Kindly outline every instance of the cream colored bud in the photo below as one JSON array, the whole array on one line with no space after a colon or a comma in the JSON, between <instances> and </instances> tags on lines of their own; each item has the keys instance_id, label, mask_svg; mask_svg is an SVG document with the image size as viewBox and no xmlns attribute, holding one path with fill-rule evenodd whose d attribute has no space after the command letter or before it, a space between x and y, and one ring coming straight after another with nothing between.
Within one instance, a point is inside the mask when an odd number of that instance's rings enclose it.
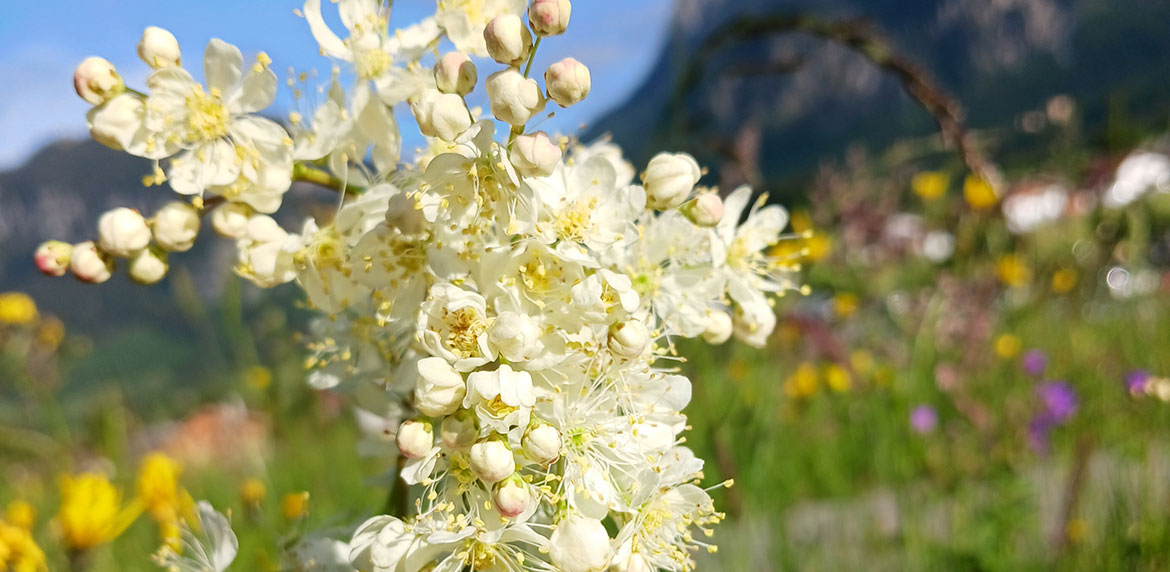
<instances>
[{"instance_id":1,"label":"cream colored bud","mask_svg":"<svg viewBox=\"0 0 1170 572\"><path fill-rule=\"evenodd\" d=\"M558 460L561 454L562 440L560 432L553 426L543 423L531 428L525 433L521 443L525 454L529 459L543 466L547 466Z\"/></svg>"},{"instance_id":2,"label":"cream colored bud","mask_svg":"<svg viewBox=\"0 0 1170 572\"><path fill-rule=\"evenodd\" d=\"M470 447L478 437L479 429L477 420L474 414L467 410L462 410L453 415L448 416L443 419L440 426L440 437L445 447L454 450L461 450Z\"/></svg>"},{"instance_id":3,"label":"cream colored bud","mask_svg":"<svg viewBox=\"0 0 1170 572\"><path fill-rule=\"evenodd\" d=\"M507 13L496 17L488 23L484 30L485 42L489 56L494 60L504 65L517 66L528 59L532 44L532 36L520 17L515 14Z\"/></svg>"},{"instance_id":4,"label":"cream colored bud","mask_svg":"<svg viewBox=\"0 0 1170 572\"><path fill-rule=\"evenodd\" d=\"M545 77L546 88L550 98L562 107L568 107L580 102L589 94L591 87L591 76L587 67L574 58L567 58L553 64L546 70Z\"/></svg>"},{"instance_id":5,"label":"cream colored bud","mask_svg":"<svg viewBox=\"0 0 1170 572\"><path fill-rule=\"evenodd\" d=\"M157 283L164 278L169 269L168 256L166 252L156 247L143 249L131 259L128 266L128 272L132 280L140 284L148 285Z\"/></svg>"},{"instance_id":6,"label":"cream colored bud","mask_svg":"<svg viewBox=\"0 0 1170 572\"><path fill-rule=\"evenodd\" d=\"M525 77L515 69L509 69L490 75L485 84L490 103L491 111L494 117L515 127L521 127L544 109L545 99L536 81Z\"/></svg>"},{"instance_id":7,"label":"cream colored bud","mask_svg":"<svg viewBox=\"0 0 1170 572\"><path fill-rule=\"evenodd\" d=\"M703 227L712 227L718 224L723 217L724 207L722 199L716 194L711 192L701 194L694 199L684 204L679 210L695 225Z\"/></svg>"},{"instance_id":8,"label":"cream colored bud","mask_svg":"<svg viewBox=\"0 0 1170 572\"><path fill-rule=\"evenodd\" d=\"M552 174L562 158L562 151L549 137L545 132L537 132L529 135L521 135L516 137L509 155L510 162L519 174L526 177L544 177Z\"/></svg>"},{"instance_id":9,"label":"cream colored bud","mask_svg":"<svg viewBox=\"0 0 1170 572\"><path fill-rule=\"evenodd\" d=\"M415 390L415 405L418 410L429 416L435 417L452 414L457 411L466 394L466 385L462 376L445 359L437 357L428 357L419 361L417 367L419 376Z\"/></svg>"},{"instance_id":10,"label":"cream colored bud","mask_svg":"<svg viewBox=\"0 0 1170 572\"><path fill-rule=\"evenodd\" d=\"M70 262L70 268L75 277L84 282L96 284L105 282L111 277L114 266L113 257L97 248L96 244L92 240L74 245Z\"/></svg>"},{"instance_id":11,"label":"cream colored bud","mask_svg":"<svg viewBox=\"0 0 1170 572\"><path fill-rule=\"evenodd\" d=\"M199 212L188 203L180 201L173 201L163 206L153 217L152 224L154 239L159 246L168 251L185 252L193 246L201 226L201 218Z\"/></svg>"},{"instance_id":12,"label":"cream colored bud","mask_svg":"<svg viewBox=\"0 0 1170 572\"><path fill-rule=\"evenodd\" d=\"M607 531L601 521L574 514L560 521L555 528L549 540L549 555L553 564L562 572L601 572L609 566L613 551Z\"/></svg>"},{"instance_id":13,"label":"cream colored bud","mask_svg":"<svg viewBox=\"0 0 1170 572\"><path fill-rule=\"evenodd\" d=\"M646 351L650 343L650 332L644 323L640 320L632 319L620 324L616 324L610 328L608 346L615 355L630 359L639 357Z\"/></svg>"},{"instance_id":14,"label":"cream colored bud","mask_svg":"<svg viewBox=\"0 0 1170 572\"><path fill-rule=\"evenodd\" d=\"M626 558L621 561L612 563L608 572L654 572L643 556L636 552L632 552Z\"/></svg>"},{"instance_id":15,"label":"cream colored bud","mask_svg":"<svg viewBox=\"0 0 1170 572\"><path fill-rule=\"evenodd\" d=\"M73 245L60 241L48 241L43 243L37 248L34 258L38 269L45 274L58 277L63 275L69 270L73 249Z\"/></svg>"},{"instance_id":16,"label":"cream colored bud","mask_svg":"<svg viewBox=\"0 0 1170 572\"><path fill-rule=\"evenodd\" d=\"M705 331L701 335L703 340L712 345L720 345L726 342L731 336L733 332L733 322L731 316L726 312L722 311L712 310L707 314L707 326Z\"/></svg>"},{"instance_id":17,"label":"cream colored bud","mask_svg":"<svg viewBox=\"0 0 1170 572\"><path fill-rule=\"evenodd\" d=\"M442 92L465 96L473 91L478 79L477 70L474 64L467 55L460 52L449 52L441 57L436 63L434 69L434 76L437 88Z\"/></svg>"},{"instance_id":18,"label":"cream colored bud","mask_svg":"<svg viewBox=\"0 0 1170 572\"><path fill-rule=\"evenodd\" d=\"M89 57L82 61L74 71L74 82L75 90L81 98L93 105L100 105L113 98L125 90L125 84L112 64L106 59L99 57Z\"/></svg>"},{"instance_id":19,"label":"cream colored bud","mask_svg":"<svg viewBox=\"0 0 1170 572\"><path fill-rule=\"evenodd\" d=\"M147 65L156 70L180 65L181 57L180 47L176 38L170 31L159 27L151 26L145 29L137 48L138 55Z\"/></svg>"},{"instance_id":20,"label":"cream colored bud","mask_svg":"<svg viewBox=\"0 0 1170 572\"><path fill-rule=\"evenodd\" d=\"M569 0L534 0L529 8L529 22L536 34L543 37L559 35L565 32L569 23L571 12L571 4Z\"/></svg>"},{"instance_id":21,"label":"cream colored bud","mask_svg":"<svg viewBox=\"0 0 1170 572\"><path fill-rule=\"evenodd\" d=\"M144 217L135 210L119 207L106 212L100 218L98 222L99 245L103 251L115 256L127 258L147 247L151 240L151 231Z\"/></svg>"},{"instance_id":22,"label":"cream colored bud","mask_svg":"<svg viewBox=\"0 0 1170 572\"><path fill-rule=\"evenodd\" d=\"M211 214L212 227L217 233L226 238L237 239L244 237L247 233L249 221L254 212L250 207L243 203L227 203L216 208Z\"/></svg>"},{"instance_id":23,"label":"cream colored bud","mask_svg":"<svg viewBox=\"0 0 1170 572\"><path fill-rule=\"evenodd\" d=\"M515 471L515 459L507 443L498 439L490 439L473 444L469 454L469 464L472 471L478 478L486 484L493 484L506 478Z\"/></svg>"},{"instance_id":24,"label":"cream colored bud","mask_svg":"<svg viewBox=\"0 0 1170 572\"><path fill-rule=\"evenodd\" d=\"M646 193L648 206L660 210L664 210L676 207L685 201L701 177L701 169L693 157L685 153L661 153L652 158L642 178Z\"/></svg>"},{"instance_id":25,"label":"cream colored bud","mask_svg":"<svg viewBox=\"0 0 1170 572\"><path fill-rule=\"evenodd\" d=\"M515 473L493 486L493 500L496 508L504 517L511 518L519 516L529 509L533 502L533 496L529 485L519 475Z\"/></svg>"},{"instance_id":26,"label":"cream colored bud","mask_svg":"<svg viewBox=\"0 0 1170 572\"><path fill-rule=\"evenodd\" d=\"M408 458L419 458L425 456L433 447L434 441L432 425L428 422L419 420L407 420L400 425L396 438L396 443L402 455Z\"/></svg>"},{"instance_id":27,"label":"cream colored bud","mask_svg":"<svg viewBox=\"0 0 1170 572\"><path fill-rule=\"evenodd\" d=\"M110 100L100 109L91 110L89 117L89 128L92 138L99 143L116 150L122 151L132 146L137 147L136 139L140 136L139 132L142 127L145 115L145 102L140 98L127 94L123 94Z\"/></svg>"},{"instance_id":28,"label":"cream colored bud","mask_svg":"<svg viewBox=\"0 0 1170 572\"><path fill-rule=\"evenodd\" d=\"M472 121L462 97L453 93L442 93L437 90L428 90L411 103L411 108L422 134L431 137L436 137L444 141L452 142L472 125Z\"/></svg>"}]
</instances>

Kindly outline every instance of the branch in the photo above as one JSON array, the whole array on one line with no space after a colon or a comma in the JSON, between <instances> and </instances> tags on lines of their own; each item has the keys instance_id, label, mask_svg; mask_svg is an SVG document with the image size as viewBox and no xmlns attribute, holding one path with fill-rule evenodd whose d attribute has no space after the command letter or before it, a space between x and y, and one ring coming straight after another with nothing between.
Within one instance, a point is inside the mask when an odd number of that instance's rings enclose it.
<instances>
[{"instance_id":1,"label":"branch","mask_svg":"<svg viewBox=\"0 0 1170 572\"><path fill-rule=\"evenodd\" d=\"M869 25L859 20L830 20L807 14L773 14L738 18L718 29L705 40L682 74L668 107L670 116L676 116L687 96L700 84L709 61L719 50L738 41L750 40L788 33L805 33L844 46L865 57L869 62L898 79L909 96L932 116L937 124L945 145L955 149L970 170L997 188L1000 182L998 171L974 145L964 123L963 107L934 80L926 70L913 61L898 54L891 44Z\"/></svg>"},{"instance_id":2,"label":"branch","mask_svg":"<svg viewBox=\"0 0 1170 572\"><path fill-rule=\"evenodd\" d=\"M292 178L294 182L305 182L313 184L338 192L353 196L359 195L365 191L365 188L357 185L350 185L328 172L323 170L312 167L305 163L297 162L294 166Z\"/></svg>"}]
</instances>

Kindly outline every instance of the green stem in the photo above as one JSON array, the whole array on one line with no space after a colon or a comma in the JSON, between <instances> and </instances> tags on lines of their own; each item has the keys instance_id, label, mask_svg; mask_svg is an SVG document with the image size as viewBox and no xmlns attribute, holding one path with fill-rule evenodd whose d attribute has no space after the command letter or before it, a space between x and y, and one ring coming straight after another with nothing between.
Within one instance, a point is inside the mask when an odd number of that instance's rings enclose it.
<instances>
[{"instance_id":1,"label":"green stem","mask_svg":"<svg viewBox=\"0 0 1170 572\"><path fill-rule=\"evenodd\" d=\"M528 78L538 49L542 41L542 37L538 37L535 42L530 53L523 75L526 78Z\"/></svg>"},{"instance_id":2,"label":"green stem","mask_svg":"<svg viewBox=\"0 0 1170 572\"><path fill-rule=\"evenodd\" d=\"M294 166L292 177L294 181L307 182L339 192L349 195L360 195L366 188L356 185L350 185L328 172L309 166L305 163L297 162Z\"/></svg>"}]
</instances>

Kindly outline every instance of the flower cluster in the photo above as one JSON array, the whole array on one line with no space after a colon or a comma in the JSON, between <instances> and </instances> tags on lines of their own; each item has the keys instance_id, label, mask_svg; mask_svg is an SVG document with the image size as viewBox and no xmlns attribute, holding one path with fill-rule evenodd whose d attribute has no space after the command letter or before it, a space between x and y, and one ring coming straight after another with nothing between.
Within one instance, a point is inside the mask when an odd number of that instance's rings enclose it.
<instances>
[{"instance_id":1,"label":"flower cluster","mask_svg":"<svg viewBox=\"0 0 1170 572\"><path fill-rule=\"evenodd\" d=\"M287 128L254 114L272 103L277 82L264 53L248 64L234 46L213 39L204 54L205 87L181 67L178 43L164 29L148 28L138 49L153 70L144 93L128 89L105 60L88 60L77 70L77 92L96 106L89 116L92 134L100 142L160 162L148 179L194 199L169 204L149 219L125 208L103 214L97 242L44 244L36 258L43 271L98 283L109 277L114 258L129 258L131 277L149 283L165 275L167 253L189 249L206 214L219 234L238 240L238 273L263 287L295 281L321 315L310 343L310 384L352 395L371 439L401 453L400 476L416 492L407 514L376 516L358 527L348 549L348 566L371 571L462 570L691 570L693 549L710 546L697 534L723 518L699 483L704 465L682 444L691 382L678 373L674 339L699 337L715 345L732 338L761 347L776 324L772 298L794 289L795 255L765 255L783 236L788 214L743 186L722 199L716 190L698 186L704 172L689 154L659 153L639 176L613 143L585 144L529 128L550 106L573 106L587 97L592 82L587 66L570 57L547 67L542 83L530 75L539 44L568 30L570 0L440 0L433 18L389 32L389 9L372 0L340 0L341 36L326 23L319 0L307 0L301 11L323 53L338 62L324 101L308 115L291 114ZM333 218L285 230L273 217L293 179L330 186L346 197ZM404 162L394 108L407 107L429 145ZM465 100L480 84L476 59L486 55L499 65L484 81L491 119Z\"/></svg>"}]
</instances>

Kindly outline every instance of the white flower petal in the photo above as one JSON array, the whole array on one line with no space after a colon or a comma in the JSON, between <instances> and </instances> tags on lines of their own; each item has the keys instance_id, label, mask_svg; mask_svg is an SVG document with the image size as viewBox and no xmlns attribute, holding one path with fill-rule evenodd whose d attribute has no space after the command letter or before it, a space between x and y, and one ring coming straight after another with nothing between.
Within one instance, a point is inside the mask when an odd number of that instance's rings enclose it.
<instances>
[{"instance_id":1,"label":"white flower petal","mask_svg":"<svg viewBox=\"0 0 1170 572\"><path fill-rule=\"evenodd\" d=\"M232 91L241 78L243 66L243 56L238 48L219 39L213 37L207 45L204 56L204 69L206 84L211 90L217 90L226 95Z\"/></svg>"}]
</instances>

